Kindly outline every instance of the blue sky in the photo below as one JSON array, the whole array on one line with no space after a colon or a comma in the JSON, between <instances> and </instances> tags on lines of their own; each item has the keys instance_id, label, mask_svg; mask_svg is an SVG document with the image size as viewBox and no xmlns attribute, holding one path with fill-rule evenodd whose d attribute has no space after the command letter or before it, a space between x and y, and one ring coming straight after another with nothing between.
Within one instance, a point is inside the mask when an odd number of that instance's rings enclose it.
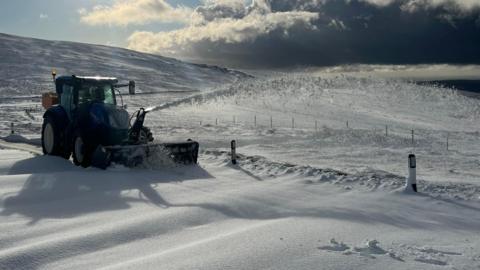
<instances>
[{"instance_id":1,"label":"blue sky","mask_svg":"<svg viewBox=\"0 0 480 270\"><path fill-rule=\"evenodd\" d=\"M262 68L347 65L352 64L395 65L441 64L460 65L480 65L480 0L290 0L64 0L2 0L0 6L0 32L23 36L54 40L64 40L115 46L197 62L233 67Z\"/></svg>"},{"instance_id":2,"label":"blue sky","mask_svg":"<svg viewBox=\"0 0 480 270\"><path fill-rule=\"evenodd\" d=\"M109 44L124 47L127 45L127 39L132 32L140 30L145 31L166 31L182 27L177 23L154 23L138 26L93 26L84 24L80 22L80 15L77 10L84 8L90 10L97 5L110 5L115 1L111 0L69 0L65 1L55 0L2 0L0 4L0 33L4 33L23 36L54 40L62 40L101 44ZM200 0L193 0L173 1L167 1L173 6L182 5L194 7L200 4Z\"/></svg>"}]
</instances>

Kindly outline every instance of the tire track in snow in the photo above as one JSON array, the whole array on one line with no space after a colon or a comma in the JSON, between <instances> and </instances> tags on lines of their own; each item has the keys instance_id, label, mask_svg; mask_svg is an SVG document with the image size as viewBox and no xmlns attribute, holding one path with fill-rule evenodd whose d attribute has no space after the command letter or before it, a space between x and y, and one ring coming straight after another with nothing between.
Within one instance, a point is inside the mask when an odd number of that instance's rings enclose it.
<instances>
[{"instance_id":1,"label":"tire track in snow","mask_svg":"<svg viewBox=\"0 0 480 270\"><path fill-rule=\"evenodd\" d=\"M37 146L38 145L24 143L14 142L16 143L10 142L8 142L3 139L0 139L0 147L8 148L9 149L14 149L29 152L36 155L43 155L42 149Z\"/></svg>"}]
</instances>

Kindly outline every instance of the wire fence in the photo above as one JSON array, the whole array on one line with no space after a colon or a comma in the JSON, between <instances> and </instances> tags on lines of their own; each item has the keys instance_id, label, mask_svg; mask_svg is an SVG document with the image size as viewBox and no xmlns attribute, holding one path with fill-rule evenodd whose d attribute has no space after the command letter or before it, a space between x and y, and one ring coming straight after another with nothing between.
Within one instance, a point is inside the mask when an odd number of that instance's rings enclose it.
<instances>
[{"instance_id":1,"label":"wire fence","mask_svg":"<svg viewBox=\"0 0 480 270\"><path fill-rule=\"evenodd\" d=\"M175 122L177 126L188 127L194 129L197 127L208 128L219 127L223 135L241 136L237 129L264 131L272 131L279 130L296 132L309 133L312 137L320 139L323 137L342 136L349 134L352 136L367 136L378 142L384 142L386 143L395 141L406 147L416 148L421 147L435 146L450 150L462 143L455 143L465 139L467 135L470 139L480 138L480 131L456 131L425 129L415 127L410 128L387 123L382 125L362 122L357 122L353 120L337 121L318 119L311 119L292 117L276 117L272 115L246 115L244 114L240 116L232 115L227 115L215 117L198 115L187 119L179 120L176 115L166 116L164 122Z\"/></svg>"},{"instance_id":2,"label":"wire fence","mask_svg":"<svg viewBox=\"0 0 480 270\"><path fill-rule=\"evenodd\" d=\"M316 119L310 116L298 115L292 116L280 115L259 115L247 112L240 115L232 115L227 113L213 118L212 114L204 115L194 115L187 118L182 118L177 115L161 115L166 118L155 119L149 122L155 126L169 126L164 123L174 123L178 126L187 127L193 130L198 127L223 127L222 134L234 137L238 134L236 129L255 130L262 130L271 131L278 130L308 133L314 138L319 139L335 136L368 136L363 140L369 140L386 145L394 142L413 149L420 147L436 146L448 151L454 149L458 145L462 145L466 135L478 139L480 135L480 131L473 131L459 132L413 128L386 123L382 125L352 120L339 121L328 119ZM22 121L3 121L4 125L8 126L9 133L31 132L32 130L41 128L42 115L44 110L40 105L22 107L26 118Z\"/></svg>"}]
</instances>

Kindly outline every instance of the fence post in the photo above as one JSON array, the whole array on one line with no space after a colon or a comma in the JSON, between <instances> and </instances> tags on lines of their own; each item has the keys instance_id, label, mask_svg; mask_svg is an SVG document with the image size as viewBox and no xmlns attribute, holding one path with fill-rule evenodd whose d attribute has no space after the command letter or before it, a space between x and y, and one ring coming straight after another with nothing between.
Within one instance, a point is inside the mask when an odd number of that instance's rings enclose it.
<instances>
[{"instance_id":1,"label":"fence post","mask_svg":"<svg viewBox=\"0 0 480 270\"><path fill-rule=\"evenodd\" d=\"M199 125L202 126L202 121L199 121Z\"/></svg>"},{"instance_id":2,"label":"fence post","mask_svg":"<svg viewBox=\"0 0 480 270\"><path fill-rule=\"evenodd\" d=\"M385 136L388 137L388 125L385 125Z\"/></svg>"},{"instance_id":3,"label":"fence post","mask_svg":"<svg viewBox=\"0 0 480 270\"><path fill-rule=\"evenodd\" d=\"M349 123L350 122L346 121L346 127L349 128Z\"/></svg>"},{"instance_id":4,"label":"fence post","mask_svg":"<svg viewBox=\"0 0 480 270\"><path fill-rule=\"evenodd\" d=\"M11 122L11 133L13 136L14 132L14 124L15 123Z\"/></svg>"},{"instance_id":5,"label":"fence post","mask_svg":"<svg viewBox=\"0 0 480 270\"><path fill-rule=\"evenodd\" d=\"M408 191L408 190L412 190L417 193L416 171L416 158L414 154L410 154L408 158L408 163L409 173L407 178L406 185L405 189Z\"/></svg>"},{"instance_id":6,"label":"fence post","mask_svg":"<svg viewBox=\"0 0 480 270\"><path fill-rule=\"evenodd\" d=\"M257 124L257 118L255 114L254 116L254 125L256 128Z\"/></svg>"},{"instance_id":7,"label":"fence post","mask_svg":"<svg viewBox=\"0 0 480 270\"><path fill-rule=\"evenodd\" d=\"M446 144L446 148L448 152L449 149L449 134L447 133Z\"/></svg>"},{"instance_id":8,"label":"fence post","mask_svg":"<svg viewBox=\"0 0 480 270\"><path fill-rule=\"evenodd\" d=\"M412 146L416 145L415 144L414 137L414 130L411 131L412 141Z\"/></svg>"},{"instance_id":9,"label":"fence post","mask_svg":"<svg viewBox=\"0 0 480 270\"><path fill-rule=\"evenodd\" d=\"M273 118L274 117L270 116L270 128L273 129Z\"/></svg>"},{"instance_id":10,"label":"fence post","mask_svg":"<svg viewBox=\"0 0 480 270\"><path fill-rule=\"evenodd\" d=\"M236 147L236 142L237 141L233 140L231 142L231 160L233 165L236 165L237 164Z\"/></svg>"}]
</instances>

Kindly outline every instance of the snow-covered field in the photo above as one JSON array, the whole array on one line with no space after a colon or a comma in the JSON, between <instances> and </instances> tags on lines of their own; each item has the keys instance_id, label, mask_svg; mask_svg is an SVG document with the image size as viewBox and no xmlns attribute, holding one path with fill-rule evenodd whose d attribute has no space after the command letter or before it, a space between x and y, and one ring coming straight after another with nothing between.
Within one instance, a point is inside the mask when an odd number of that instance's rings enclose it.
<instances>
[{"instance_id":1,"label":"snow-covered field","mask_svg":"<svg viewBox=\"0 0 480 270\"><path fill-rule=\"evenodd\" d=\"M341 76L334 77L328 76L321 77L302 74L296 74L264 79L250 80L228 86L221 95L203 100L198 100L157 112L149 116L149 124L157 128L157 134L172 134L179 137L188 134L210 147L223 143L223 147L228 147L229 139L237 139L242 152L252 155L261 155L276 160L332 168L351 173L375 170L383 170L401 175L405 174L406 159L409 153L416 153L419 164L418 174L424 179L434 181L478 182L480 175L480 99L466 97L454 91L433 86L420 86L413 83L380 79L370 79Z\"/></svg>"},{"instance_id":2,"label":"snow-covered field","mask_svg":"<svg viewBox=\"0 0 480 270\"><path fill-rule=\"evenodd\" d=\"M159 106L146 120L158 141L194 139L199 141L202 149L199 166L173 167L151 161L143 167L132 169L114 166L105 171L92 168L81 169L62 159L37 155L42 112L37 96L49 83L40 83L30 92L3 75L0 79L0 134L5 140L0 143L0 269L364 269L480 269L480 99L465 96L449 89L390 79L324 74L297 73L249 78L237 72L176 62L173 75L160 77L164 84L178 84L177 75L189 70L201 77L198 85L192 81L184 89L176 88L174 93L141 79L143 64L151 65L151 56L131 52L137 58L145 58L139 67L125 66L125 74L138 80L137 86L150 94L123 97L132 112L140 106ZM404 193L403 187L407 169L407 157L411 152L417 155L419 194ZM233 138L238 142L239 164L234 166L229 163L228 147ZM103 51L117 56L120 49L90 47L93 56ZM61 47L70 52L89 46L61 42ZM131 62L130 51L121 50L123 61ZM34 66L19 75L26 80L30 72L37 72ZM16 135L7 137L13 121ZM89 53L78 52L79 57L95 58ZM167 63L155 62L160 71ZM150 78L156 77L156 70L149 70ZM82 70L87 70L89 62L82 62ZM103 75L110 69L94 69ZM37 81L28 79L28 85L35 85Z\"/></svg>"},{"instance_id":3,"label":"snow-covered field","mask_svg":"<svg viewBox=\"0 0 480 270\"><path fill-rule=\"evenodd\" d=\"M479 206L477 202L438 197L425 192L421 196L401 192L402 180L383 174L356 176L329 170L297 167L288 164L272 163L260 158L242 158L239 167L231 167L227 154L217 151L203 152L199 167L166 168L154 170L115 168L104 171L93 169L82 170L63 159L32 155L17 150L2 150L0 165L0 189L2 201L0 231L0 265L2 269L289 269L412 269L475 269L480 267L480 225ZM458 188L450 186L452 193Z\"/></svg>"}]
</instances>

